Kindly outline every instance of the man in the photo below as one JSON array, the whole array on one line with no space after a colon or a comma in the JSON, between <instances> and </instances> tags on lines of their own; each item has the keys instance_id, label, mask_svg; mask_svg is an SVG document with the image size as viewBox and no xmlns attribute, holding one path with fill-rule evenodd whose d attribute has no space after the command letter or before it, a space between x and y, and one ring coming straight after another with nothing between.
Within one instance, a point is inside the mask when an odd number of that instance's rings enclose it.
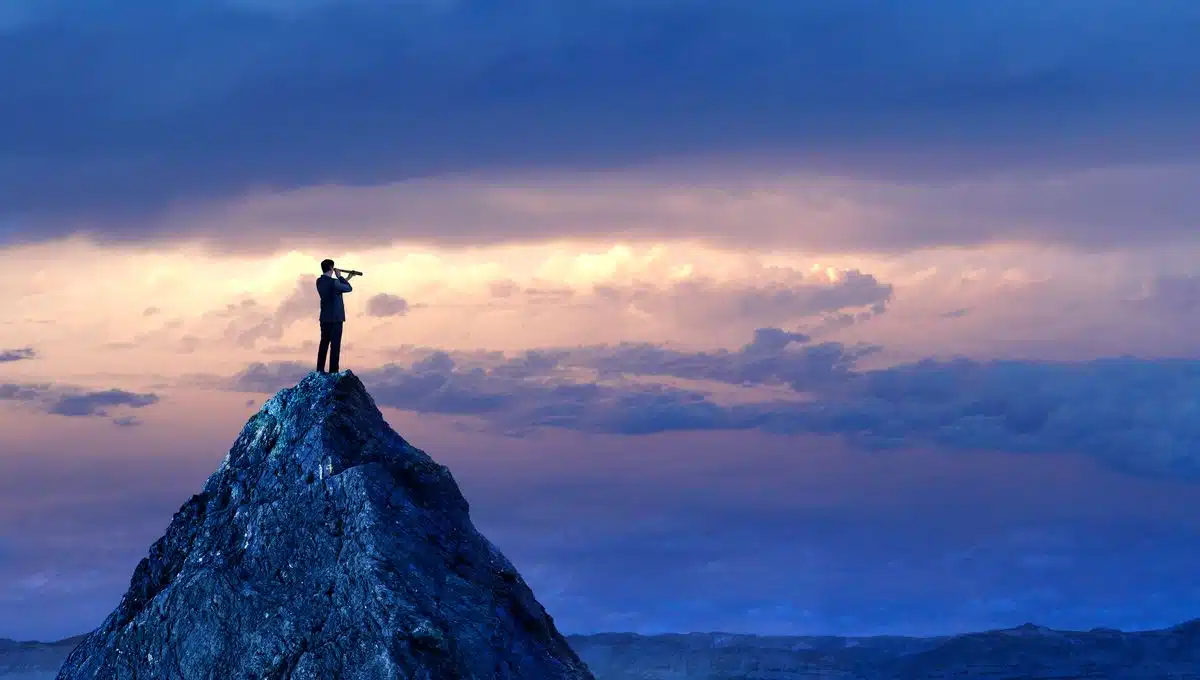
<instances>
[{"instance_id":1,"label":"man","mask_svg":"<svg viewBox=\"0 0 1200 680\"><path fill-rule=\"evenodd\" d=\"M330 372L337 373L339 369L340 348L345 314L342 295L353 290L348 282L355 274L351 273L344 279L336 269L334 260L326 259L321 262L322 274L316 281L316 286L320 299L320 341L317 360L317 372L325 372L326 357L328 352Z\"/></svg>"}]
</instances>

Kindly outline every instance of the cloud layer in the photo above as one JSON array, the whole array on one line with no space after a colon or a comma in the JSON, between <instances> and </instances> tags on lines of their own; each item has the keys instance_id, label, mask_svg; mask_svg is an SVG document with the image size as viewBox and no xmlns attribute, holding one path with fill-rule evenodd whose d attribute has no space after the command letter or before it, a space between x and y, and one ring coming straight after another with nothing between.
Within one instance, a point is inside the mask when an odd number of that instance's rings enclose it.
<instances>
[{"instance_id":1,"label":"cloud layer","mask_svg":"<svg viewBox=\"0 0 1200 680\"><path fill-rule=\"evenodd\" d=\"M758 330L753 341L737 351L690 352L643 344L530 351L516 356L432 352L408 365L391 364L361 373L380 404L418 412L478 416L512 434L543 426L628 435L687 430L745 430L842 435L871 449L934 445L960 450L1085 454L1126 472L1194 478L1200 476L1199 362L1194 360L1147 360L1131 358L1074 362L930 360L873 370L860 369L857 362L880 348L811 342L806 336L771 328ZM255 364L232 379L234 389L269 393L294 382L310 370L302 363ZM739 388L741 398L729 401L730 388ZM782 387L784 392L753 391Z\"/></svg>"},{"instance_id":2,"label":"cloud layer","mask_svg":"<svg viewBox=\"0 0 1200 680\"><path fill-rule=\"evenodd\" d=\"M92 390L71 386L47 384L9 384L0 384L0 401L11 401L28 403L49 414L73 417L110 417L110 411L115 408L127 408L140 409L158 403L160 399L159 395L148 393L136 393L120 389ZM125 426L136 425L139 421L127 416L113 418L114 424Z\"/></svg>"},{"instance_id":3,"label":"cloud layer","mask_svg":"<svg viewBox=\"0 0 1200 680\"><path fill-rule=\"evenodd\" d=\"M403 298L392 294L384 293L380 293L369 298L367 302L367 313L369 316L382 318L402 316L406 315L410 308L408 302Z\"/></svg>"},{"instance_id":4,"label":"cloud layer","mask_svg":"<svg viewBox=\"0 0 1200 680\"><path fill-rule=\"evenodd\" d=\"M960 180L1009 168L1029 170L1194 162L1200 139L1189 125L1200 103L1189 77L1200 7L1184 0L1151 3L999 0L960 4L921 0L897 4L877 0L761 1L750 5L706 0L633 3L617 0L559 3L525 0L498 9L486 1L278 3L210 0L43 3L21 0L0 15L0 85L11 104L0 115L0 229L12 240L37 240L82 230L108 242L207 235L214 244L276 247L280 238L210 221L187 225L158 218L255 192L335 185L376 185L455 172L504 178L707 157L752 157L756 167L778 163L812 174L901 181ZM1152 180L1144 175L1158 212L1123 207L1115 216L1150 221L1141 234L1180 234L1196 203L1170 186L1188 183L1178 173L1167 185ZM456 232L405 224L387 236L464 240L532 237L516 216L509 230L467 221ZM1061 187L1032 186L1032 205L1053 213L1062 202ZM333 212L299 226L296 234L331 239ZM1077 199L1100 198L1108 215L1117 202L1088 190ZM944 225L918 238L945 242ZM989 201L986 190L963 198ZM871 204L871 189L856 197Z\"/></svg>"},{"instance_id":5,"label":"cloud layer","mask_svg":"<svg viewBox=\"0 0 1200 680\"><path fill-rule=\"evenodd\" d=\"M614 271L593 281L555 281L491 279L468 271L458 282L450 275L423 285L407 284L423 301L415 304L395 293L357 293L346 296L347 313L379 321L374 342L392 344L396 336L387 334L388 325L419 313L413 325L435 323L490 336L498 324L511 323L527 328L537 323L553 326L601 327L650 332L652 337L673 333L709 336L732 329L739 337L756 326L802 325L815 331L865 321L886 313L893 299L895 287L857 269L837 270L830 268L809 271L758 264L721 278L696 271L691 265L676 265L667 257L664 262L630 265L618 259L607 263ZM299 336L302 321L315 322L318 310L312 275L299 275L277 293L233 301L189 321L168 320L157 330L140 334L139 339L175 337L190 338L184 346L190 350L201 342L223 341L247 350L259 347L272 352L288 347L277 343L291 336L312 338L311 331ZM415 329L410 325L400 337L410 338Z\"/></svg>"},{"instance_id":6,"label":"cloud layer","mask_svg":"<svg viewBox=\"0 0 1200 680\"><path fill-rule=\"evenodd\" d=\"M22 348L7 350L0 350L0 363L8 363L33 359L37 357L37 352L31 347Z\"/></svg>"}]
</instances>

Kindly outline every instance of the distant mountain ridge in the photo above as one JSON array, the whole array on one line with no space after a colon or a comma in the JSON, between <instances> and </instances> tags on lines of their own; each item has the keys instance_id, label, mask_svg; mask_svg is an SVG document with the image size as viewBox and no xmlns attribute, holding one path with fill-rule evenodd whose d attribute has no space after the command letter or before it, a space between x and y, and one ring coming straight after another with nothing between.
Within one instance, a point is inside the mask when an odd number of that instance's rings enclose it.
<instances>
[{"instance_id":1,"label":"distant mountain ridge","mask_svg":"<svg viewBox=\"0 0 1200 680\"><path fill-rule=\"evenodd\" d=\"M9 680L49 680L55 677L67 655L85 639L86 635L80 635L53 642L21 641L0 638L0 679Z\"/></svg>"},{"instance_id":2,"label":"distant mountain ridge","mask_svg":"<svg viewBox=\"0 0 1200 680\"><path fill-rule=\"evenodd\" d=\"M1027 624L1014 628L936 637L873 636L867 637L809 636L766 636L724 633L689 633L646 636L629 633L567 635L567 641L600 680L947 680L951 678L986 678L990 680L1200 680L1200 622L1199 618L1163 630L1127 632L1102 627L1086 631L1063 631ZM54 677L63 660L85 635L51 643L0 640L0 680L47 680Z\"/></svg>"},{"instance_id":3,"label":"distant mountain ridge","mask_svg":"<svg viewBox=\"0 0 1200 680\"><path fill-rule=\"evenodd\" d=\"M568 641L599 680L899 680L985 679L990 680L1200 680L1200 618L1162 630L1130 632L1099 628L1088 631L1061 631L1030 624L1007 629L928 638L893 636L861 637L811 636L763 636L722 633L671 634L648 636L616 633L568 636Z\"/></svg>"}]
</instances>

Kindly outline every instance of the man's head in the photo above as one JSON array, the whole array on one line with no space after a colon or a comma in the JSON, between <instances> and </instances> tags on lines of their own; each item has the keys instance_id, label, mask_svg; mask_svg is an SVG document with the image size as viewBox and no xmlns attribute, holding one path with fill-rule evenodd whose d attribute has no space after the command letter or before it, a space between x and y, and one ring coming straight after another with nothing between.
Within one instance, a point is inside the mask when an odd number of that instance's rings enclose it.
<instances>
[{"instance_id":1,"label":"man's head","mask_svg":"<svg viewBox=\"0 0 1200 680\"><path fill-rule=\"evenodd\" d=\"M323 274L328 274L334 269L335 263L332 259L326 259L321 262L321 268Z\"/></svg>"}]
</instances>

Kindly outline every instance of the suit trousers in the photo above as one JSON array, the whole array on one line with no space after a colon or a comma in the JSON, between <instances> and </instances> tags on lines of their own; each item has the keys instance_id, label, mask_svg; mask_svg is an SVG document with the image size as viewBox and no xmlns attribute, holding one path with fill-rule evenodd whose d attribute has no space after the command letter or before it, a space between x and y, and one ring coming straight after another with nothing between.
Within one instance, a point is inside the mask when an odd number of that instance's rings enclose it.
<instances>
[{"instance_id":1,"label":"suit trousers","mask_svg":"<svg viewBox=\"0 0 1200 680\"><path fill-rule=\"evenodd\" d=\"M327 354L329 359L329 372L335 373L339 371L339 365L341 342L344 322L320 322L321 332L317 361L317 371L324 372Z\"/></svg>"}]
</instances>

